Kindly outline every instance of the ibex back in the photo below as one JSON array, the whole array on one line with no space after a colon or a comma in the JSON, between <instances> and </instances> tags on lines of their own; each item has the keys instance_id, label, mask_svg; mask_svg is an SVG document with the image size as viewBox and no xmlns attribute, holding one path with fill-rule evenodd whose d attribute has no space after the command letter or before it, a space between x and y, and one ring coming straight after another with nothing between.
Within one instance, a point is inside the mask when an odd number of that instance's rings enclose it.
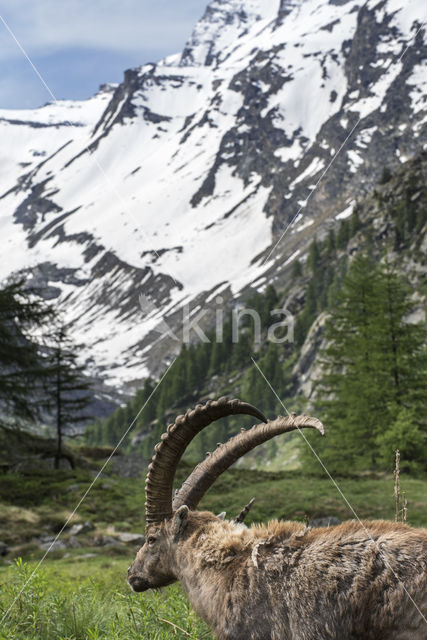
<instances>
[{"instance_id":1,"label":"ibex back","mask_svg":"<svg viewBox=\"0 0 427 640\"><path fill-rule=\"evenodd\" d=\"M179 579L193 607L212 627L218 640L427 640L427 530L381 521L352 521L326 529L311 529L299 523L276 522L249 528L235 521L229 523L209 512L194 511L198 502L217 477L238 458L251 449L275 435L298 428L311 427L323 432L323 426L315 418L291 416L268 422L257 409L240 401L223 398L181 415L162 437L150 466L146 484L146 541L129 570L129 582L135 591L165 586ZM178 462L190 440L214 419L235 413L249 413L265 422L232 438L196 467L172 501L172 482Z\"/></svg>"}]
</instances>

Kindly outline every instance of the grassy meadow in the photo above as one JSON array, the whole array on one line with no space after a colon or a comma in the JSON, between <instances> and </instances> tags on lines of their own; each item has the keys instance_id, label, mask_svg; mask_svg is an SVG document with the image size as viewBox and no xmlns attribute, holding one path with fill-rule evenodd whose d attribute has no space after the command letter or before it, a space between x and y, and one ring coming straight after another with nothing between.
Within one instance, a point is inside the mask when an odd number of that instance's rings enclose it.
<instances>
[{"instance_id":1,"label":"grassy meadow","mask_svg":"<svg viewBox=\"0 0 427 640\"><path fill-rule=\"evenodd\" d=\"M125 640L147 638L158 640L170 638L212 638L208 628L192 611L179 586L174 585L161 591L152 592L142 595L135 594L127 587L125 579L129 558L99 557L77 560L73 558L50 560L45 563L21 593L34 568L34 563L24 563L19 560L11 567L2 569L0 573L1 588L0 605L2 615L15 600L14 605L3 623L0 632L1 640Z\"/></svg>"},{"instance_id":2,"label":"grassy meadow","mask_svg":"<svg viewBox=\"0 0 427 640\"><path fill-rule=\"evenodd\" d=\"M159 591L134 595L126 584L126 571L138 548L134 545L96 546L95 537L128 531L137 533L143 531L144 495L143 480L105 476L98 480L60 537L67 544L71 524L89 521L94 528L78 536L80 547L53 550L30 580L31 575L44 553L36 542L37 537L47 532L54 536L64 524L93 479L88 470L29 473L28 475L4 474L0 481L0 539L11 547L11 552L0 560L0 619L8 612L0 627L0 640L119 640L176 638L211 639L210 631L192 610L178 584ZM327 477L304 476L300 471L273 472L231 469L220 477L200 506L218 513L226 508L229 517L233 517L251 497L257 498L248 520L263 521L273 518L301 520L334 515L342 520L351 518L352 514L335 487ZM394 476L385 474L337 478L340 488L360 518L379 518L394 519ZM408 522L416 526L427 526L427 480L401 476L401 484L408 501ZM184 464L176 481L181 482L188 471Z\"/></svg>"}]
</instances>

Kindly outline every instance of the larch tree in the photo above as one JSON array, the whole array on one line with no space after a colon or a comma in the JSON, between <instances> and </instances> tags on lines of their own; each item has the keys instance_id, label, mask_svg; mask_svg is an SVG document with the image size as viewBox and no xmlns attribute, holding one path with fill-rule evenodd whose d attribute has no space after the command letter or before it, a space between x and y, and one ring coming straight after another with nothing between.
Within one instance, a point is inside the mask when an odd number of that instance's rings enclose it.
<instances>
[{"instance_id":1,"label":"larch tree","mask_svg":"<svg viewBox=\"0 0 427 640\"><path fill-rule=\"evenodd\" d=\"M426 383L425 332L424 326L408 323L407 318L414 306L407 287L402 279L388 263L381 265L375 264L366 256L358 254L344 279L342 289L325 329L325 335L328 345L321 355L322 374L318 389L317 410L327 428L327 436L322 442L316 442L316 449L330 471L337 472L391 466L394 448L402 449L401 454L416 463L424 456L426 447L425 428L418 410L425 396ZM414 446L408 446L408 439L402 437L402 417L412 415L412 423L407 425L413 435ZM305 456L311 467L315 465L312 455L306 451ZM391 437L395 422L395 438Z\"/></svg>"},{"instance_id":2,"label":"larch tree","mask_svg":"<svg viewBox=\"0 0 427 640\"><path fill-rule=\"evenodd\" d=\"M24 418L32 421L40 415L40 388L46 377L46 371L43 364L43 335L45 328L51 321L54 315L52 308L40 297L40 292L28 286L23 279L7 284L0 288L0 406L2 413L14 418Z\"/></svg>"},{"instance_id":3,"label":"larch tree","mask_svg":"<svg viewBox=\"0 0 427 640\"><path fill-rule=\"evenodd\" d=\"M65 436L73 436L77 434L76 428L91 417L86 410L91 401L91 396L88 392L91 386L85 374L85 368L77 363L76 347L69 336L68 329L64 324L60 324L53 333L52 342L47 360L46 368L49 374L49 380L46 386L46 403L50 410L55 427L57 442L55 460L55 468L59 468L61 459L63 455L63 441Z\"/></svg>"}]
</instances>

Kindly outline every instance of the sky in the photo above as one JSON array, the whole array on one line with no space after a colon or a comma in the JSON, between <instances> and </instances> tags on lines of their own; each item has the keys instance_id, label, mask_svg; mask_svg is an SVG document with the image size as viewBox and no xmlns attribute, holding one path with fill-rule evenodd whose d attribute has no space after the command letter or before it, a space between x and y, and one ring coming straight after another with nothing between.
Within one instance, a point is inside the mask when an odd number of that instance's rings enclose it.
<instances>
[{"instance_id":1,"label":"sky","mask_svg":"<svg viewBox=\"0 0 427 640\"><path fill-rule=\"evenodd\" d=\"M102 83L122 81L125 69L160 60L167 55L181 51L196 22L204 13L209 0L0 0L0 108L18 109L39 107L52 99L4 23L8 26L57 99L85 99L94 94Z\"/></svg>"}]
</instances>

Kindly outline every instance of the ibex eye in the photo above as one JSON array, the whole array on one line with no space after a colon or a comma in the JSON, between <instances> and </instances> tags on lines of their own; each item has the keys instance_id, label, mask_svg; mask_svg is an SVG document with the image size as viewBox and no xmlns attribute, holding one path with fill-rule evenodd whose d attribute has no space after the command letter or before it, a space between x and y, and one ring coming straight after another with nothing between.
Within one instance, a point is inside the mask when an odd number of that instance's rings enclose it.
<instances>
[{"instance_id":1,"label":"ibex eye","mask_svg":"<svg viewBox=\"0 0 427 640\"><path fill-rule=\"evenodd\" d=\"M152 536L148 536L147 540L148 544L152 544L156 541L156 537Z\"/></svg>"}]
</instances>

